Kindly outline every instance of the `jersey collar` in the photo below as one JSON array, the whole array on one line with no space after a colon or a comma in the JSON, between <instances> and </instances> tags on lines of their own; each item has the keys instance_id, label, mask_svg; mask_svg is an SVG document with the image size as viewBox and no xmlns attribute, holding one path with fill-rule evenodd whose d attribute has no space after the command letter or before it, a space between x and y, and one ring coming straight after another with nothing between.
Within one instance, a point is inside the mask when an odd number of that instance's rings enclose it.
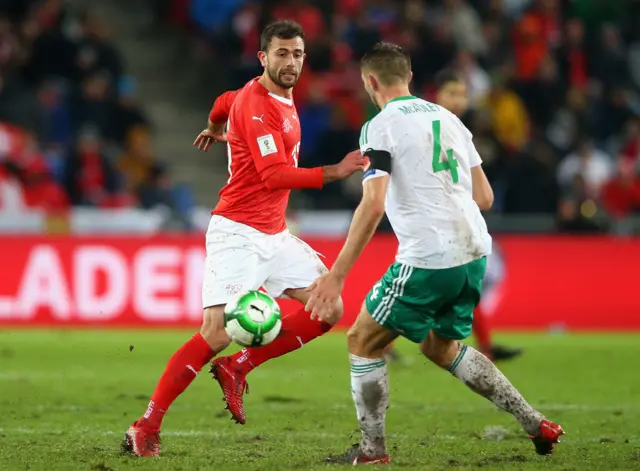
<instances>
[{"instance_id":1,"label":"jersey collar","mask_svg":"<svg viewBox=\"0 0 640 471\"><path fill-rule=\"evenodd\" d=\"M277 100L278 101L291 107L293 106L293 98L289 99L275 94L271 92L267 89L258 81L260 77L256 77L253 81L254 83L258 85L263 92L267 95Z\"/></svg>"},{"instance_id":2,"label":"jersey collar","mask_svg":"<svg viewBox=\"0 0 640 471\"><path fill-rule=\"evenodd\" d=\"M391 103L393 102L409 100L416 99L418 98L415 96L410 95L408 96L403 96L397 97L389 101L383 108L383 109Z\"/></svg>"}]
</instances>

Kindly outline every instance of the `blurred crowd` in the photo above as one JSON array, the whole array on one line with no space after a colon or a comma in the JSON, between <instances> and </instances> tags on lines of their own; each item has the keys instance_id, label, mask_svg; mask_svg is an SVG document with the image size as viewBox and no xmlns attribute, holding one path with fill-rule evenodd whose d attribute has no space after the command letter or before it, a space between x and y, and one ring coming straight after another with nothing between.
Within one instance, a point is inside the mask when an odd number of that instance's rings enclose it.
<instances>
[{"instance_id":1,"label":"blurred crowd","mask_svg":"<svg viewBox=\"0 0 640 471\"><path fill-rule=\"evenodd\" d=\"M336 161L357 144L360 125L377 113L362 89L357 60L375 41L386 40L401 44L413 57L413 94L434 100L434 76L444 68L454 69L467 80L471 107L464 120L471 130L496 194L495 211L506 213L557 213L561 227L574 230L600 230L599 215L622 218L640 210L640 3L626 0L401 0L154 0L158 16L191 33L205 52L205 60L223 64L227 88L237 88L261 72L256 56L261 28L268 20L286 18L298 21L306 30L308 54L304 71L294 93L303 129L302 162L306 167ZM307 193L313 207L325 209L353 207L359 198L358 189L349 182Z\"/></svg>"},{"instance_id":2,"label":"blurred crowd","mask_svg":"<svg viewBox=\"0 0 640 471\"><path fill-rule=\"evenodd\" d=\"M0 211L16 213L28 208L38 208L51 212L63 213L72 205L108 208L154 207L160 205L174 209L180 204L163 163L157 159L153 149L153 129L147 117L136 101L136 80L127 75L120 52L111 40L109 26L89 11L73 11L61 0L0 0Z\"/></svg>"}]
</instances>

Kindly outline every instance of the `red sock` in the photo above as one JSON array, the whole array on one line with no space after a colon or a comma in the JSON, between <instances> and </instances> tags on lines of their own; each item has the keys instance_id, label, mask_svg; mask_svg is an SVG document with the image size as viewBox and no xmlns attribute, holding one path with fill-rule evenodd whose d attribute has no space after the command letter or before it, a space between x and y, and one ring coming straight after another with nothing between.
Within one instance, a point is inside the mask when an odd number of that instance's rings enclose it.
<instances>
[{"instance_id":1,"label":"red sock","mask_svg":"<svg viewBox=\"0 0 640 471\"><path fill-rule=\"evenodd\" d=\"M473 331L481 351L489 351L492 345L490 324L486 315L479 306L474 310Z\"/></svg>"},{"instance_id":2,"label":"red sock","mask_svg":"<svg viewBox=\"0 0 640 471\"><path fill-rule=\"evenodd\" d=\"M145 421L150 428L159 429L163 418L167 410L175 400L189 385L195 378L204 365L214 357L215 353L200 333L196 333L192 338L176 351L169 361L164 372L161 377L151 398L148 408L141 421Z\"/></svg>"},{"instance_id":3,"label":"red sock","mask_svg":"<svg viewBox=\"0 0 640 471\"><path fill-rule=\"evenodd\" d=\"M300 348L305 344L329 331L333 326L325 322L310 319L310 313L305 311L303 308L298 311L283 317L283 321L282 329L279 336L271 343L267 346L255 348L246 348L239 352L231 356L231 361L234 362L238 369L246 374L256 367L268 360L279 357L285 354Z\"/></svg>"}]
</instances>

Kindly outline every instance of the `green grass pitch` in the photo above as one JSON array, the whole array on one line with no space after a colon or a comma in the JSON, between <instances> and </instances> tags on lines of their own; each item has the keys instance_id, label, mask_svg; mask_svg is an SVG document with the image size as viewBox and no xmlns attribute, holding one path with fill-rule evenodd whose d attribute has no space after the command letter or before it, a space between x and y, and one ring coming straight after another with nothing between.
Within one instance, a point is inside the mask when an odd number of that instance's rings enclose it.
<instances>
[{"instance_id":1,"label":"green grass pitch","mask_svg":"<svg viewBox=\"0 0 640 471\"><path fill-rule=\"evenodd\" d=\"M349 391L349 370L343 333L331 334L290 355L265 364L249 376L252 392L246 397L247 425L239 426L228 419L218 386L204 371L168 414L164 424L162 456L154 460L119 456L119 444L126 427L145 410L149 396L169 356L192 334L185 331L53 331L4 330L0 335L0 470L98 470L160 470L165 471L226 470L329 470L343 467L322 462L326 456L342 451L358 440L357 422ZM527 348L524 357L499 366L532 404L565 427L567 434L552 457L539 457L514 419L469 391L453 377L422 360L415 346L405 341L398 343L409 364L390 366L391 398L387 428L393 463L387 470L542 470L547 471L640 469L640 335L513 335L498 336L503 343Z\"/></svg>"}]
</instances>

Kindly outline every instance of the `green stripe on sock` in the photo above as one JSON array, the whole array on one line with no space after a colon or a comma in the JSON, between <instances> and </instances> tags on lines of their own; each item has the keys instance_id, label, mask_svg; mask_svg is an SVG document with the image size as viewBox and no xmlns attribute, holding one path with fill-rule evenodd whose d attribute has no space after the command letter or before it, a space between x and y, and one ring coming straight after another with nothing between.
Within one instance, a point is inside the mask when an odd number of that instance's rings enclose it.
<instances>
[{"instance_id":1,"label":"green stripe on sock","mask_svg":"<svg viewBox=\"0 0 640 471\"><path fill-rule=\"evenodd\" d=\"M369 372L382 367L386 366L386 360L381 360L373 363L368 364L364 365L351 365L351 371L355 373L364 373Z\"/></svg>"},{"instance_id":2,"label":"green stripe on sock","mask_svg":"<svg viewBox=\"0 0 640 471\"><path fill-rule=\"evenodd\" d=\"M455 370L461 361L465 354L467 349L467 345L462 344L462 345L458 354L453 362L449 368L448 371L454 374Z\"/></svg>"},{"instance_id":3,"label":"green stripe on sock","mask_svg":"<svg viewBox=\"0 0 640 471\"><path fill-rule=\"evenodd\" d=\"M385 364L387 362L383 359L370 363L364 364L352 364L351 367L357 369L361 368L365 368L373 366L381 366Z\"/></svg>"},{"instance_id":4,"label":"green stripe on sock","mask_svg":"<svg viewBox=\"0 0 640 471\"><path fill-rule=\"evenodd\" d=\"M381 368L387 364L385 363L372 363L374 364L363 366L353 366L351 367L351 371L359 371L374 370L377 368Z\"/></svg>"}]
</instances>

